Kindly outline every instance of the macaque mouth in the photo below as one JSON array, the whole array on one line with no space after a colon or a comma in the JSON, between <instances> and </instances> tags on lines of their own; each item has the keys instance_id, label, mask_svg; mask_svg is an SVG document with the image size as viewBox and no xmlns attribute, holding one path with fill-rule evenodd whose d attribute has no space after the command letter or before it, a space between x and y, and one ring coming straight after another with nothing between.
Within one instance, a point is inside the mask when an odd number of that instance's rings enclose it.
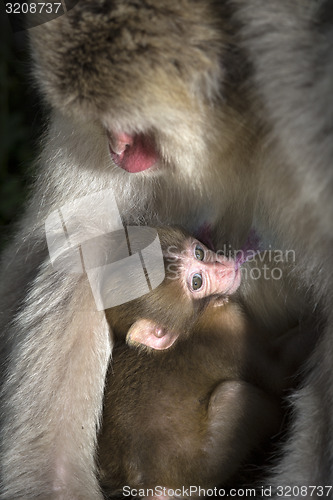
<instances>
[{"instance_id":1,"label":"macaque mouth","mask_svg":"<svg viewBox=\"0 0 333 500\"><path fill-rule=\"evenodd\" d=\"M237 290L240 285L241 281L241 275L239 267L237 264L237 262L235 262L234 275L233 283L228 291L227 295L229 295Z\"/></svg>"},{"instance_id":2,"label":"macaque mouth","mask_svg":"<svg viewBox=\"0 0 333 500\"><path fill-rule=\"evenodd\" d=\"M136 173L144 171L156 164L159 158L154 141L151 135L141 133L139 134L115 133L108 132L109 149L112 160L116 165L130 173Z\"/></svg>"}]
</instances>

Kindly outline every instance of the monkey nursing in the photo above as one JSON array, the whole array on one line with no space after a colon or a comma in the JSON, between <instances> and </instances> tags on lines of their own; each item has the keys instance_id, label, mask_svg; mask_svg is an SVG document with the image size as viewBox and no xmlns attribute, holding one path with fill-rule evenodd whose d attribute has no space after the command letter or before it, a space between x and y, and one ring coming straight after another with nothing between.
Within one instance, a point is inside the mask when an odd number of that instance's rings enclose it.
<instances>
[{"instance_id":1,"label":"monkey nursing","mask_svg":"<svg viewBox=\"0 0 333 500\"><path fill-rule=\"evenodd\" d=\"M203 300L183 302L201 284L198 277L178 290L175 310L162 309L163 326L154 324L159 318L158 302L165 291L157 295L156 307L140 302L138 309L121 308L111 322L119 335L141 340L163 349L150 355L127 352L154 368L157 357L177 366L184 377L198 378L198 367L209 372L189 394L196 419L188 414L190 435L166 407L171 383L176 388L181 407L184 394L175 375L158 376L142 397L150 412L149 430L158 425L153 441L157 458L169 459L174 443L166 440L162 425L169 425L183 447L179 468L188 481L193 475L213 483L223 480L219 465L228 461L230 476L251 447L273 431L249 403L248 429L254 424L259 439L246 435L236 451L225 454L234 439L234 426L225 433L220 427L220 401L231 400L231 409L245 386L255 389L256 406L265 405L274 419L274 400L282 393L285 376L310 352L302 387L296 389L291 402L296 417L287 442L281 444L277 465L267 484L322 488L333 484L332 454L333 450L333 258L332 245L333 198L332 139L333 26L330 0L79 0L68 12L29 30L33 74L50 115L36 169L30 199L12 242L2 255L0 290L1 405L0 422L0 500L102 500L103 496L97 475L96 442L102 416L106 377L112 358L114 335L103 309L98 309L85 273L53 266L47 247L45 223L55 215L65 233L59 212L106 191L116 193L118 210L111 214L97 202L70 213L67 221L74 241L62 236L81 262L82 245L121 226L183 226L191 235L208 228L213 247L219 249L226 243L241 249L253 227L267 247L296 253L292 282L283 284L281 290L258 281L242 287L221 312L241 332L256 339L253 345L240 340L224 362L231 374L221 372L216 360L224 357L219 313ZM105 483L114 476L129 470L150 469L152 483L157 475L141 436L135 439L136 420L126 413L121 393L115 391L106 408L118 425L133 428L133 446L125 457L122 445L110 431L111 450L100 441ZM145 327L130 331L129 316L139 311L149 314ZM280 366L269 362L273 339L282 333ZM133 389L127 387L130 408L137 416L135 375L130 372ZM267 361L267 376L261 377L249 366L267 349L258 365ZM161 465L165 481L181 479L169 461L170 471ZM176 354L186 346L194 363L187 367ZM301 324L302 302L314 322L314 328ZM238 282L223 280L226 292ZM242 418L238 406L229 413ZM140 366L142 380L151 381ZM320 341L311 349L319 329ZM188 465L186 451L194 452ZM138 475L130 480L136 484L142 480ZM115 365L120 378L122 362ZM140 418L148 418L142 405ZM167 287L167 293L172 299L173 287ZM304 347L300 330L308 340ZM205 366L199 350L204 348ZM227 390L236 378L234 390ZM271 368L281 371L270 376ZM162 450L157 449L162 436Z\"/></svg>"},{"instance_id":2,"label":"monkey nursing","mask_svg":"<svg viewBox=\"0 0 333 500\"><path fill-rule=\"evenodd\" d=\"M99 436L98 458L101 484L108 494L119 493L126 486L144 491L153 490L160 485L173 489L197 485L208 488L224 484L234 475L252 451L265 439L278 431L281 421L281 394L293 385L293 377L310 351L305 328L294 324L301 315L298 305L283 287L290 278L287 266L279 266L284 275L282 281L265 283L264 276L254 285L249 278L238 293L229 283L229 269L233 269L233 261L217 255L179 230L170 228L160 231L162 249L177 243L178 277L170 282L171 274L165 259L166 279L157 289L131 303L107 310L107 317L118 341L114 347L112 368L108 374L101 432ZM176 331L179 338L163 342L168 349L162 351L138 349L132 346L143 344L156 349L162 349L160 342L157 347L146 330L162 332L165 337ZM217 291L211 295L203 283L214 280L216 274L219 279L220 293L229 295L229 301L223 305L216 305ZM250 306L259 302L262 310L267 306L270 311L270 324L266 325L255 319L258 315ZM201 309L188 307L190 302L206 300L205 307ZM163 311L170 311L173 316L172 328L168 322L167 314ZM260 260L243 265L258 269ZM192 295L188 297L183 282L187 282ZM270 295L275 298L275 312L270 301ZM192 290L191 277L196 288ZM128 324L125 328L119 318ZM173 272L176 264L172 260ZM124 343L125 336L130 345ZM302 346L301 354L296 354Z\"/></svg>"}]
</instances>

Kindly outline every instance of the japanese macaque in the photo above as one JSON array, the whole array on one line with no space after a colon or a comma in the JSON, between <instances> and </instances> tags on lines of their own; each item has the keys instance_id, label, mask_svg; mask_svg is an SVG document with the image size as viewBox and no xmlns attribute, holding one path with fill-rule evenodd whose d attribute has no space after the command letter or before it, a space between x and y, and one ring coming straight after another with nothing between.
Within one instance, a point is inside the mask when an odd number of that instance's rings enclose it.
<instances>
[{"instance_id":1,"label":"japanese macaque","mask_svg":"<svg viewBox=\"0 0 333 500\"><path fill-rule=\"evenodd\" d=\"M264 438L278 431L282 412L280 407L282 391L292 386L293 378L313 343L304 325L301 329L296 318L305 318L299 303L283 292L290 277L287 265L277 265L270 257L254 259L240 267L240 262L212 252L200 242L176 229L164 228L159 234L165 259L166 278L159 287L134 301L106 310L106 316L116 339L112 365L109 373L98 452L101 484L109 495L120 493L124 486L145 492L154 490L158 486L174 489L196 485L206 488L226 484L252 450L261 444ZM151 349L139 352L132 347L141 345ZM261 313L267 308L271 315L264 320ZM257 271L257 281L249 276L253 270ZM240 286L242 270L246 281Z\"/></svg>"},{"instance_id":2,"label":"japanese macaque","mask_svg":"<svg viewBox=\"0 0 333 500\"><path fill-rule=\"evenodd\" d=\"M116 338L122 335L130 343L144 344L153 349L162 350L170 347L180 334L184 338L209 301L214 301L215 305L225 300L238 289L241 279L241 271L238 261L216 253L208 249L205 245L189 235L180 228L161 228L157 229L163 255L165 278L158 287L128 303L107 309L106 317ZM135 318L140 318L139 324L134 326ZM131 279L132 286L135 286L135 279ZM150 253L150 262L154 258Z\"/></svg>"},{"instance_id":3,"label":"japanese macaque","mask_svg":"<svg viewBox=\"0 0 333 500\"><path fill-rule=\"evenodd\" d=\"M328 1L290 0L232 0L228 2L209 0L81 0L65 14L30 30L34 74L50 114L31 197L12 243L2 256L0 291L1 371L0 500L24 499L99 500L103 499L96 475L95 454L96 434L101 416L105 379L114 340L102 308L97 307L85 273L71 272L67 266L55 265L48 251L45 223L56 216L69 245L77 249L77 270L82 259L81 243L113 229L111 224L180 225L199 237L206 232L216 249L226 241L234 248L241 248L253 226L267 247L294 250L298 260L294 275L300 289L313 290L315 299L308 299L309 311L323 304L322 323L328 323L311 358L311 369L301 391L294 396L296 423L280 463L276 485L332 484L333 416L332 406L333 376L331 365L333 347L332 288L332 222L333 218L332 173L332 12ZM112 188L117 198L119 215L103 215L101 204L91 203L86 211L75 210L75 201ZM70 217L65 218L63 211L70 203ZM258 302L258 319L264 314Z\"/></svg>"}]
</instances>

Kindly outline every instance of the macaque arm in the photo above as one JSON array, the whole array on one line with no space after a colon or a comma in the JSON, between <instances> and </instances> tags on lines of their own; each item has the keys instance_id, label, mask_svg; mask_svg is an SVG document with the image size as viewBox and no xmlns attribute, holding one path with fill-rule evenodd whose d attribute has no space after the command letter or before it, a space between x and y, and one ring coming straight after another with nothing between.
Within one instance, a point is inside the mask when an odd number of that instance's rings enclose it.
<instances>
[{"instance_id":1,"label":"macaque arm","mask_svg":"<svg viewBox=\"0 0 333 500\"><path fill-rule=\"evenodd\" d=\"M258 388L245 382L239 381L227 381L218 385L210 397L207 416L207 439L205 449L207 456L207 468L212 474L211 480L217 484L229 479L237 470L248 454L264 439L278 430L280 421L280 407L278 401Z\"/></svg>"},{"instance_id":2,"label":"macaque arm","mask_svg":"<svg viewBox=\"0 0 333 500\"><path fill-rule=\"evenodd\" d=\"M3 428L1 438L1 467L2 481L1 500L20 499L102 500L102 496L95 475L94 453L97 429L101 412L105 377L111 350L110 335L104 312L97 312L88 285L81 276L60 276L45 263L36 278L39 284L38 291L32 290L15 320L15 345L11 352L8 365L8 374L3 384L2 395ZM18 473L21 481L16 481Z\"/></svg>"}]
</instances>

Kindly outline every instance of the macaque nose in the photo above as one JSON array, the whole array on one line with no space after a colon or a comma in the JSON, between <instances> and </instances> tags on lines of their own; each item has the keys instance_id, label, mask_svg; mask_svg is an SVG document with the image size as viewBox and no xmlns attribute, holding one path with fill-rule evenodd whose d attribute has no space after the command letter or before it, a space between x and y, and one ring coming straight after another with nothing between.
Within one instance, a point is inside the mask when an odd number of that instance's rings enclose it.
<instances>
[{"instance_id":1,"label":"macaque nose","mask_svg":"<svg viewBox=\"0 0 333 500\"><path fill-rule=\"evenodd\" d=\"M235 266L233 261L228 261L227 259L227 262L221 263L222 262L217 262L216 265L216 270L219 276L221 277L225 277L225 276L235 272Z\"/></svg>"},{"instance_id":2,"label":"macaque nose","mask_svg":"<svg viewBox=\"0 0 333 500\"><path fill-rule=\"evenodd\" d=\"M222 264L223 266L227 266L234 265L234 263L233 259L230 259L223 254L215 254L215 262L218 264Z\"/></svg>"},{"instance_id":3,"label":"macaque nose","mask_svg":"<svg viewBox=\"0 0 333 500\"><path fill-rule=\"evenodd\" d=\"M223 258L218 261L217 261L213 264L214 268L215 279L217 279L220 284L226 280L230 280L231 279L235 276L237 271L236 266L234 261L227 258L223 256Z\"/></svg>"},{"instance_id":4,"label":"macaque nose","mask_svg":"<svg viewBox=\"0 0 333 500\"><path fill-rule=\"evenodd\" d=\"M110 133L109 131L108 136L109 142L112 152L116 154L117 155L121 155L126 149L126 147L131 146L133 143L133 139L131 135L124 133Z\"/></svg>"}]
</instances>

